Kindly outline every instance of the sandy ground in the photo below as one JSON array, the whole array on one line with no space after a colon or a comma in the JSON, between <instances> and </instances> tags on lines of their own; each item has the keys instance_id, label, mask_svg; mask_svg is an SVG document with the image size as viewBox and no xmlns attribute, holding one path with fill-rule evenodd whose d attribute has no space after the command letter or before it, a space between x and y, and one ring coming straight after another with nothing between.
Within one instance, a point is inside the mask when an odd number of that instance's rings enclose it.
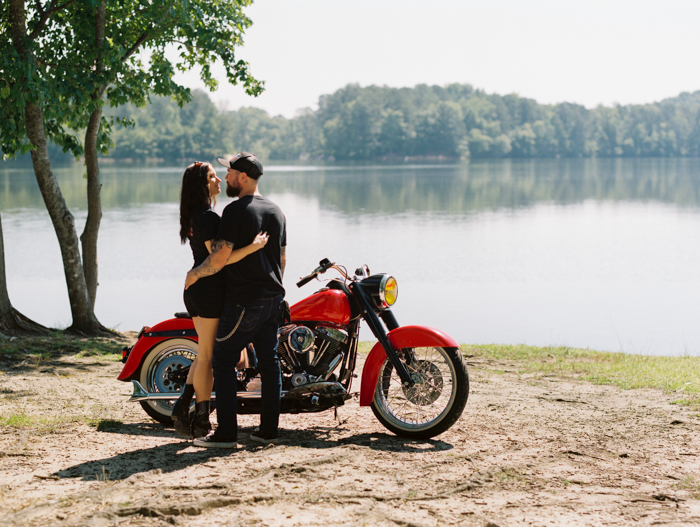
<instances>
[{"instance_id":1,"label":"sandy ground","mask_svg":"<svg viewBox=\"0 0 700 527\"><path fill-rule=\"evenodd\" d=\"M199 450L147 416L138 404L126 402L131 385L115 380L122 364L65 357L38 363L0 364L0 416L21 415L44 418L46 422L28 428L4 427L0 432L0 525L53 525L110 526L114 525L269 526L343 525L420 526L455 525L503 526L514 525L700 525L700 419L696 412L668 403L678 397L650 390L622 391L616 388L539 376L518 376L512 365L470 357L471 395L463 416L452 429L431 441L404 440L384 430L369 408L359 408L356 398L338 410L339 421L332 413L281 416L282 444L260 447L248 440L258 418L242 416L239 450Z\"/></svg>"}]
</instances>

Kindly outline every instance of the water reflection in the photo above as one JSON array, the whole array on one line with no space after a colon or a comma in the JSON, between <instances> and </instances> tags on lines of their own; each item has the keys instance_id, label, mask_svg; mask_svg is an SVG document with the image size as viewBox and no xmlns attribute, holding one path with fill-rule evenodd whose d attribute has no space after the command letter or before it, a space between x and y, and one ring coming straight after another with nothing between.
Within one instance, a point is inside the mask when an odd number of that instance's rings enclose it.
<instances>
[{"instance_id":1,"label":"water reflection","mask_svg":"<svg viewBox=\"0 0 700 527\"><path fill-rule=\"evenodd\" d=\"M571 204L589 200L604 201L655 201L691 207L700 206L700 159L600 159L508 160L455 165L291 167L268 166L261 187L264 193L292 193L317 199L323 208L353 215L372 213L391 214L410 212L429 212L461 214L490 210L528 208L538 203ZM182 167L158 168L107 165L102 169L103 185L103 207L120 208L150 203L175 203L178 197ZM14 169L6 163L0 166L0 206L2 210L44 207L31 169ZM82 165L55 170L69 207L85 209L85 182Z\"/></svg>"},{"instance_id":2,"label":"water reflection","mask_svg":"<svg viewBox=\"0 0 700 527\"><path fill-rule=\"evenodd\" d=\"M288 217L289 260L284 282L291 303L309 294L318 283L299 290L293 285L325 256L354 268L366 262L376 272L391 272L401 283L401 299L394 310L402 324L424 324L441 328L462 342L555 344L642 353L700 355L700 334L696 322L700 306L700 159L601 160L589 159L480 162L460 165L267 167L261 190L277 202ZM178 241L178 195L183 167L162 168L106 165L102 169L104 215L99 239L100 279L96 311L103 324L125 330L136 330L182 311L182 280L191 263L191 252ZM0 191L9 295L17 309L46 326L67 326L71 319L58 244L31 170L19 170L0 164ZM55 171L80 233L86 217L85 184L81 165Z\"/></svg>"},{"instance_id":3,"label":"water reflection","mask_svg":"<svg viewBox=\"0 0 700 527\"><path fill-rule=\"evenodd\" d=\"M293 172L270 178L266 184L271 189L316 196L323 205L351 214L374 213L436 212L458 214L505 208L518 209L539 203L570 204L588 200L637 201L658 201L697 207L700 203L700 164L696 159L612 160L568 160L542 160L486 162L452 166L406 167L372 167L364 169L314 173Z\"/></svg>"}]
</instances>

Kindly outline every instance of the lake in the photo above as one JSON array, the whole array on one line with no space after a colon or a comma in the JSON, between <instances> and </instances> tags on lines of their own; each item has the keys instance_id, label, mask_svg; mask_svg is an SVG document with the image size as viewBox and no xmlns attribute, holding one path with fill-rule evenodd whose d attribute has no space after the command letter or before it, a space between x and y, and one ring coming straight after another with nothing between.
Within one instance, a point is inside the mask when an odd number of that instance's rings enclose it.
<instances>
[{"instance_id":1,"label":"lake","mask_svg":"<svg viewBox=\"0 0 700 527\"><path fill-rule=\"evenodd\" d=\"M326 257L352 270L366 263L373 272L388 272L397 278L400 294L394 310L401 325L421 324L439 327L465 343L499 343L567 346L658 355L700 354L700 159L557 159L551 160L519 160L423 165L266 165L260 191L280 205L288 220L288 265L284 283L291 304L322 286L313 282L298 290L294 283ZM185 273L191 266L191 250L178 242L178 195L184 166L140 167L105 163L102 168L104 213L99 241L99 285L96 312L102 324L121 330L137 330L183 310L182 289ZM45 325L65 328L71 321L58 244L32 172L9 162L0 164L0 196L10 299L19 311ZM77 165L55 171L81 233L86 214L84 168ZM229 199L222 198L216 208L220 214ZM362 340L373 338L365 328Z\"/></svg>"}]
</instances>

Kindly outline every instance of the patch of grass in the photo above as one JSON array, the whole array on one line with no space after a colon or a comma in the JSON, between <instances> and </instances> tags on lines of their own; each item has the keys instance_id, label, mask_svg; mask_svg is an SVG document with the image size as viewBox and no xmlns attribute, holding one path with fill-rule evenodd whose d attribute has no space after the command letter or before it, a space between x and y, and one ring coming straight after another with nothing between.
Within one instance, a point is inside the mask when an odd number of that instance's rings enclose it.
<instances>
[{"instance_id":1,"label":"patch of grass","mask_svg":"<svg viewBox=\"0 0 700 527\"><path fill-rule=\"evenodd\" d=\"M49 335L28 337L14 337L10 339L0 339L0 360L8 360L15 361L29 359L33 362L39 362L65 355L74 355L80 357L95 357L102 360L113 361L121 360L121 350L126 342L115 339L95 338L82 338L59 331L57 331Z\"/></svg>"},{"instance_id":2,"label":"patch of grass","mask_svg":"<svg viewBox=\"0 0 700 527\"><path fill-rule=\"evenodd\" d=\"M377 342L375 341L364 341L358 343L358 354L366 356L367 355L368 355L371 350Z\"/></svg>"},{"instance_id":3,"label":"patch of grass","mask_svg":"<svg viewBox=\"0 0 700 527\"><path fill-rule=\"evenodd\" d=\"M694 500L700 499L700 482L695 478L691 476L686 476L685 478L675 485L677 488L688 491Z\"/></svg>"},{"instance_id":4,"label":"patch of grass","mask_svg":"<svg viewBox=\"0 0 700 527\"><path fill-rule=\"evenodd\" d=\"M26 357L30 357L38 362L51 359L53 355L48 351L44 350L42 351L38 351L28 352Z\"/></svg>"},{"instance_id":5,"label":"patch of grass","mask_svg":"<svg viewBox=\"0 0 700 527\"><path fill-rule=\"evenodd\" d=\"M24 428L30 426L34 422L31 418L25 414L13 414L6 416L0 416L0 426L11 428Z\"/></svg>"},{"instance_id":6,"label":"patch of grass","mask_svg":"<svg viewBox=\"0 0 700 527\"><path fill-rule=\"evenodd\" d=\"M544 375L554 375L561 378L573 378L587 380L597 384L605 384L618 386L624 389L645 388L654 388L669 392L675 392L682 389L687 394L700 394L700 357L665 357L594 351L586 349L559 347L537 347L521 345L464 345L460 347L463 354L497 360L514 362L513 367L518 373L534 373Z\"/></svg>"},{"instance_id":7,"label":"patch of grass","mask_svg":"<svg viewBox=\"0 0 700 527\"><path fill-rule=\"evenodd\" d=\"M77 355L79 357L96 357L98 361L103 362L121 362L122 358L121 350L119 353L109 353L105 354L95 353L86 353L82 352Z\"/></svg>"},{"instance_id":8,"label":"patch of grass","mask_svg":"<svg viewBox=\"0 0 700 527\"><path fill-rule=\"evenodd\" d=\"M106 419L97 419L86 416L64 416L60 415L48 417L28 415L24 413L15 413L17 414L0 415L0 427L19 429L27 429L29 428L44 432L50 432L55 431L58 427L78 423L84 423L95 427L99 430L115 429L125 425L121 421Z\"/></svg>"},{"instance_id":9,"label":"patch of grass","mask_svg":"<svg viewBox=\"0 0 700 527\"><path fill-rule=\"evenodd\" d=\"M669 402L671 404L688 407L694 410L700 410L700 397L692 397L688 398L680 399Z\"/></svg>"},{"instance_id":10,"label":"patch of grass","mask_svg":"<svg viewBox=\"0 0 700 527\"><path fill-rule=\"evenodd\" d=\"M501 486L507 486L511 488L519 488L530 487L535 483L539 482L539 478L535 478L520 470L508 467L493 472L493 477L497 484Z\"/></svg>"},{"instance_id":11,"label":"patch of grass","mask_svg":"<svg viewBox=\"0 0 700 527\"><path fill-rule=\"evenodd\" d=\"M73 418L66 420L59 417L48 417L50 418L29 415L21 413L2 416L0 416L0 426L17 429L29 429L27 428L37 429L43 431L51 431L55 430L57 426L74 420Z\"/></svg>"}]
</instances>

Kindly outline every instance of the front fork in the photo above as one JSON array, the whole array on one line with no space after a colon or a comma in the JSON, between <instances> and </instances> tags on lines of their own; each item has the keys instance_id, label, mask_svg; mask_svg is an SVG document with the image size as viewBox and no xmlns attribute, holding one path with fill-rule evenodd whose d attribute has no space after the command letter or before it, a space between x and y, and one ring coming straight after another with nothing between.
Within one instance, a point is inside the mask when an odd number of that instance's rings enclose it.
<instances>
[{"instance_id":1,"label":"front fork","mask_svg":"<svg viewBox=\"0 0 700 527\"><path fill-rule=\"evenodd\" d=\"M366 321L374 335L381 344L394 367L404 386L409 387L415 384L404 364L400 359L396 350L394 350L382 325L382 323L372 307L372 304L367 294L358 283L354 282L349 285L355 297L359 300L358 304ZM399 325L394 315L389 309L381 313L381 317L389 331L396 329Z\"/></svg>"}]
</instances>

